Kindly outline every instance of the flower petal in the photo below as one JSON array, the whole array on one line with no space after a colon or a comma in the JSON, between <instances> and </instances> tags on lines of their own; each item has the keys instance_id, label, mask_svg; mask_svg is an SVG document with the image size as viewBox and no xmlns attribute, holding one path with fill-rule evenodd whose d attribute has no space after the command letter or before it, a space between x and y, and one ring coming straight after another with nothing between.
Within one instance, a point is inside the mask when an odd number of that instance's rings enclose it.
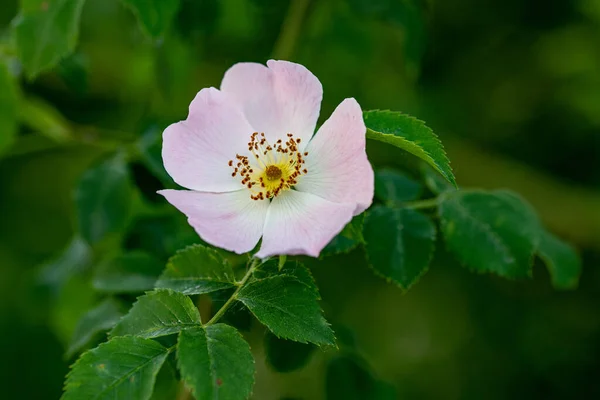
<instances>
[{"instance_id":1,"label":"flower petal","mask_svg":"<svg viewBox=\"0 0 600 400\"><path fill-rule=\"evenodd\" d=\"M253 249L260 239L269 205L269 201L254 201L250 199L248 189L225 193L210 193L182 190L162 190L158 192L162 195L173 205L187 216L190 224L205 242L240 254L245 253Z\"/></svg>"},{"instance_id":2,"label":"flower petal","mask_svg":"<svg viewBox=\"0 0 600 400\"><path fill-rule=\"evenodd\" d=\"M234 65L225 73L221 86L221 90L235 98L241 106L249 122L257 132L264 132L271 145L278 139L284 139L286 134L291 132L296 137L307 143L313 135L318 117L323 93L322 86L318 79L307 69L301 65L285 61L268 60L267 66L255 63L239 63Z\"/></svg>"},{"instance_id":3,"label":"flower petal","mask_svg":"<svg viewBox=\"0 0 600 400\"><path fill-rule=\"evenodd\" d=\"M288 190L275 197L271 202L265 223L261 248L256 256L262 258L270 256L283 254L294 255L304 254L317 257L321 251L343 228L351 220L355 204L334 203L311 194Z\"/></svg>"},{"instance_id":4,"label":"flower petal","mask_svg":"<svg viewBox=\"0 0 600 400\"><path fill-rule=\"evenodd\" d=\"M343 101L336 109L331 116L321 127L306 148L309 154L305 159L308 173L300 177L295 189L299 191L311 193L328 200L335 202L351 203L356 204L355 215L360 213L371 205L374 191L374 174L365 151L366 129L362 116L361 108L354 98L350 98Z\"/></svg>"},{"instance_id":5,"label":"flower petal","mask_svg":"<svg viewBox=\"0 0 600 400\"><path fill-rule=\"evenodd\" d=\"M222 192L238 190L242 187L239 180L230 176L233 172L227 161L235 159L236 153L247 154L247 144L253 129L240 111L236 103L225 94L214 88L205 88L200 91L190 105L189 115L186 120L171 125L163 132L163 144L162 155L165 168L171 177L180 185L187 188L201 191Z\"/></svg>"}]
</instances>

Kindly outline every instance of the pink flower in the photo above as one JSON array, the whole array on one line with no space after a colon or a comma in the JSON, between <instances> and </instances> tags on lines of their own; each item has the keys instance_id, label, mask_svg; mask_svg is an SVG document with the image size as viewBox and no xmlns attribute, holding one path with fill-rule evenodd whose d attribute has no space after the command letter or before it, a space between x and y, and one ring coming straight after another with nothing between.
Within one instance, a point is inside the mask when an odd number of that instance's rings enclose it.
<instances>
[{"instance_id":1,"label":"pink flower","mask_svg":"<svg viewBox=\"0 0 600 400\"><path fill-rule=\"evenodd\" d=\"M317 78L303 66L290 62L270 60L266 66L255 63L240 63L233 66L225 73L220 90L213 88L202 89L191 103L187 120L170 125L164 132L162 156L166 170L178 184L191 190L163 190L159 192L172 204L187 216L189 221L203 240L215 246L239 253L251 252L262 236L261 246L256 256L262 258L274 255L303 254L317 257L325 245L355 216L371 205L374 189L374 174L365 152L365 127L360 106L353 98L345 99L314 135L322 98L322 86Z\"/></svg>"}]
</instances>

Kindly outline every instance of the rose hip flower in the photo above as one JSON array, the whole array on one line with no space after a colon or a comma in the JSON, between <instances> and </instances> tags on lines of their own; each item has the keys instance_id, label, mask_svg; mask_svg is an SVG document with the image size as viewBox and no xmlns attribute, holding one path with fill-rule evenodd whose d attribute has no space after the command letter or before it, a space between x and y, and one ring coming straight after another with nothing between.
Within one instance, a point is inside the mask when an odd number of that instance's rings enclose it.
<instances>
[{"instance_id":1,"label":"rose hip flower","mask_svg":"<svg viewBox=\"0 0 600 400\"><path fill-rule=\"evenodd\" d=\"M190 105L188 119L171 125L164 131L162 156L166 170L178 184L191 190L165 190L159 191L168 201L186 215L190 224L203 240L215 246L239 253L250 252L262 237L261 247L256 256L262 258L270 256L304 254L317 257L325 245L355 216L371 205L374 189L374 174L365 152L365 127L360 106L353 98L345 99L314 135L322 98L322 87L318 79L303 66L290 62L270 60L266 66L255 63L237 63L226 72L220 89L206 88L200 91Z\"/></svg>"}]
</instances>

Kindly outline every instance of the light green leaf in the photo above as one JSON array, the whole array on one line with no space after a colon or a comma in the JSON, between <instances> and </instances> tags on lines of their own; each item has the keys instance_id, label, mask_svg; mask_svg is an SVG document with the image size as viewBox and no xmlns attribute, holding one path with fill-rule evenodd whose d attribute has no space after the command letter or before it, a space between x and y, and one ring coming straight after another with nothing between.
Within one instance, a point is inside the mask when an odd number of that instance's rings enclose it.
<instances>
[{"instance_id":1,"label":"light green leaf","mask_svg":"<svg viewBox=\"0 0 600 400\"><path fill-rule=\"evenodd\" d=\"M32 79L41 72L53 67L64 57L73 52L77 42L81 13L85 0L53 0L51 1L31 1L23 3L21 12L14 21L14 26L19 57L24 66L28 77Z\"/></svg>"},{"instance_id":2,"label":"light green leaf","mask_svg":"<svg viewBox=\"0 0 600 400\"><path fill-rule=\"evenodd\" d=\"M119 337L111 340L83 354L73 366L67 377L64 393L61 400L146 400L150 398L157 375L170 351L153 340L134 337Z\"/></svg>"},{"instance_id":3,"label":"light green leaf","mask_svg":"<svg viewBox=\"0 0 600 400\"><path fill-rule=\"evenodd\" d=\"M395 205L417 199L420 195L422 191L422 186L420 184L401 172L391 169L381 169L375 172L375 197L389 205Z\"/></svg>"},{"instance_id":4,"label":"light green leaf","mask_svg":"<svg viewBox=\"0 0 600 400\"><path fill-rule=\"evenodd\" d=\"M85 347L95 338L101 333L110 329L117 323L122 316L121 308L118 302L111 298L107 298L85 314L78 322L70 342L68 349L66 353L68 358L72 357L76 353Z\"/></svg>"},{"instance_id":5,"label":"light green leaf","mask_svg":"<svg viewBox=\"0 0 600 400\"><path fill-rule=\"evenodd\" d=\"M41 134L57 142L64 142L71 138L72 131L67 120L61 115L59 111L50 104L38 98L32 97L26 97L20 102L19 109L19 117L22 123L36 133Z\"/></svg>"},{"instance_id":6,"label":"light green leaf","mask_svg":"<svg viewBox=\"0 0 600 400\"><path fill-rule=\"evenodd\" d=\"M75 236L60 255L55 259L47 263L42 266L39 274L40 280L43 284L54 287L57 287L61 285L74 275L90 266L92 261L92 250L88 244L80 236Z\"/></svg>"},{"instance_id":7,"label":"light green leaf","mask_svg":"<svg viewBox=\"0 0 600 400\"><path fill-rule=\"evenodd\" d=\"M579 278L582 268L580 259L575 249L569 244L564 242L549 232L543 231L541 237L538 249L538 254L545 263L550 274L553 286L558 289L575 289L578 285Z\"/></svg>"},{"instance_id":8,"label":"light green leaf","mask_svg":"<svg viewBox=\"0 0 600 400\"><path fill-rule=\"evenodd\" d=\"M193 245L179 251L172 257L168 260L167 267L156 284L156 288L166 288L187 294L202 294L233 287L235 280L233 271L229 263L214 250L200 245Z\"/></svg>"},{"instance_id":9,"label":"light green leaf","mask_svg":"<svg viewBox=\"0 0 600 400\"><path fill-rule=\"evenodd\" d=\"M108 234L121 232L127 225L131 210L133 191L127 166L123 155L117 155L86 171L83 175L75 191L79 230L84 239L93 244L105 238Z\"/></svg>"},{"instance_id":10,"label":"light green leaf","mask_svg":"<svg viewBox=\"0 0 600 400\"><path fill-rule=\"evenodd\" d=\"M279 338L268 331L265 336L265 349L268 365L278 372L290 372L301 368L307 364L312 354L317 347L312 344L301 343Z\"/></svg>"},{"instance_id":11,"label":"light green leaf","mask_svg":"<svg viewBox=\"0 0 600 400\"><path fill-rule=\"evenodd\" d=\"M448 249L452 251L462 263L471 269L480 272L493 272L503 277L512 278L530 277L534 252L538 245L542 229L534 210L518 196L508 191L458 191L442 194L439 208L441 227Z\"/></svg>"},{"instance_id":12,"label":"light green leaf","mask_svg":"<svg viewBox=\"0 0 600 400\"><path fill-rule=\"evenodd\" d=\"M215 399L228 400L247 399L251 393L254 382L254 360L250 351L250 347L235 328L224 324L214 324L205 328L199 327L185 330L180 333L177 351L178 365L183 379L191 389L197 400L208 400Z\"/></svg>"},{"instance_id":13,"label":"light green leaf","mask_svg":"<svg viewBox=\"0 0 600 400\"><path fill-rule=\"evenodd\" d=\"M180 0L122 0L124 4L128 6L135 14L142 28L146 34L155 39L161 37L170 25L178 10L180 5Z\"/></svg>"},{"instance_id":14,"label":"light green leaf","mask_svg":"<svg viewBox=\"0 0 600 400\"><path fill-rule=\"evenodd\" d=\"M433 253L436 233L434 224L429 217L414 210L393 208L381 206L376 206L367 213L365 220L364 232L366 244L366 252L369 263L376 273L384 278L397 284L404 290L410 288L428 269Z\"/></svg>"},{"instance_id":15,"label":"light green leaf","mask_svg":"<svg viewBox=\"0 0 600 400\"><path fill-rule=\"evenodd\" d=\"M190 298L180 293L169 290L156 290L138 298L137 302L133 305L128 314L124 316L110 333L110 337L129 335L147 338L153 338L177 333L186 328L197 326L200 324L200 315Z\"/></svg>"},{"instance_id":16,"label":"light green leaf","mask_svg":"<svg viewBox=\"0 0 600 400\"><path fill-rule=\"evenodd\" d=\"M389 144L400 148L420 158L425 161L433 167L452 184L456 185L455 179L451 169L450 164L443 147L439 139L425 123L411 116L399 112L376 110L364 112L364 119L367 129L367 138Z\"/></svg>"},{"instance_id":17,"label":"light green leaf","mask_svg":"<svg viewBox=\"0 0 600 400\"><path fill-rule=\"evenodd\" d=\"M18 126L17 120L18 114L18 89L16 83L7 66L1 59L0 62L0 154L4 153L14 142Z\"/></svg>"},{"instance_id":18,"label":"light green leaf","mask_svg":"<svg viewBox=\"0 0 600 400\"><path fill-rule=\"evenodd\" d=\"M241 289L236 298L245 304L261 323L265 325L277 336L304 343L309 342L321 345L335 345L335 338L333 332L323 317L318 302L318 294L309 286L292 276L280 275L251 282Z\"/></svg>"},{"instance_id":19,"label":"light green leaf","mask_svg":"<svg viewBox=\"0 0 600 400\"><path fill-rule=\"evenodd\" d=\"M364 214L361 214L354 217L344 228L321 252L321 257L332 255L347 253L354 249L364 242L362 232L363 226Z\"/></svg>"},{"instance_id":20,"label":"light green leaf","mask_svg":"<svg viewBox=\"0 0 600 400\"><path fill-rule=\"evenodd\" d=\"M93 279L93 285L96 290L104 292L119 293L141 292L152 289L158 277L161 273L163 269L163 265L155 258L149 254L141 251L133 251L115 257L105 261L99 265Z\"/></svg>"}]
</instances>

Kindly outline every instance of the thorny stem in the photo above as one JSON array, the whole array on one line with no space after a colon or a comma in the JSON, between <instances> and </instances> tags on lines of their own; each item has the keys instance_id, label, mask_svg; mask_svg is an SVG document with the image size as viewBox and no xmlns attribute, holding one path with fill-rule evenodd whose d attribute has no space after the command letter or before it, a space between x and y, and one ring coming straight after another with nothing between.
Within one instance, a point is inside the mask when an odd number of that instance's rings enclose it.
<instances>
[{"instance_id":1,"label":"thorny stem","mask_svg":"<svg viewBox=\"0 0 600 400\"><path fill-rule=\"evenodd\" d=\"M404 208L411 209L422 209L433 208L437 207L439 202L438 198L435 198L431 199L421 200L410 202L405 203L401 206Z\"/></svg>"},{"instance_id":2,"label":"thorny stem","mask_svg":"<svg viewBox=\"0 0 600 400\"><path fill-rule=\"evenodd\" d=\"M298 39L304 19L310 0L292 0L282 25L279 36L274 46L272 57L273 59L288 60L292 57L296 43Z\"/></svg>"},{"instance_id":3,"label":"thorny stem","mask_svg":"<svg viewBox=\"0 0 600 400\"><path fill-rule=\"evenodd\" d=\"M260 262L259 258L254 258L252 263L248 270L240 282L237 283L237 287L235 291L232 295L226 302L208 322L203 327L209 326L215 323L224 315L227 310L233 303L237 299L237 295L244 286L253 273Z\"/></svg>"}]
</instances>

